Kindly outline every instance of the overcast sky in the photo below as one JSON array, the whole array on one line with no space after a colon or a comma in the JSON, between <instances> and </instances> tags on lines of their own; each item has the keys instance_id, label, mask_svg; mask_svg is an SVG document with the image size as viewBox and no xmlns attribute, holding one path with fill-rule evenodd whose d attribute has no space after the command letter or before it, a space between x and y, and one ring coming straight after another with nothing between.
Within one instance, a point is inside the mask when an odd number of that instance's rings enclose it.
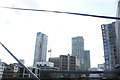
<instances>
[{"instance_id":1,"label":"overcast sky","mask_svg":"<svg viewBox=\"0 0 120 80\"><path fill-rule=\"evenodd\" d=\"M96 67L98 63L99 64L104 63L103 46L101 30L101 24L107 24L112 22L116 20L103 19L90 17L89 17L74 15L50 13L51 12L41 12L27 11L13 10L2 8L0 8L0 40L15 56L19 59L24 59L25 61L25 65L30 67L33 63L35 45L36 35L37 32L42 32L47 35L48 35L48 49L52 49L52 53L51 56L53 57L57 57L61 54L64 55L71 54L71 41L72 37L81 36L83 35L85 47L84 45L85 50L90 50L91 60L91 65L92 67ZM99 15L108 16L116 16L117 6L117 0L1 0L0 2L0 6L7 7L12 7L27 8L38 9L53 10L60 11L77 12L82 13ZM12 63L14 62L14 60L0 45L0 58L1 58L3 62ZM49 58L51 54L47 53L47 58Z\"/></svg>"}]
</instances>

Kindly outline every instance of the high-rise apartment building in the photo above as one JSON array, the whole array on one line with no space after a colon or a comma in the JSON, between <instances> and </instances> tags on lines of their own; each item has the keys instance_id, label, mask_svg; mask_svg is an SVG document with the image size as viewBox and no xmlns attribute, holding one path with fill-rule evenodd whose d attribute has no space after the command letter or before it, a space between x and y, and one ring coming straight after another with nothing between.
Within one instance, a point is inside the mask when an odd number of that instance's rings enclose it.
<instances>
[{"instance_id":1,"label":"high-rise apartment building","mask_svg":"<svg viewBox=\"0 0 120 80\"><path fill-rule=\"evenodd\" d=\"M115 68L116 64L117 64L117 60L116 47L116 37L115 26L115 22L109 24L105 24L101 25L102 32L103 42L104 47L103 45L104 49L104 53L105 65L105 69L109 70L108 69L110 70L114 68Z\"/></svg>"},{"instance_id":2,"label":"high-rise apartment building","mask_svg":"<svg viewBox=\"0 0 120 80\"><path fill-rule=\"evenodd\" d=\"M73 37L72 40L72 56L76 56L80 63L80 69L83 70L84 68L84 64L83 60L84 56L84 40L82 36L76 36L78 37Z\"/></svg>"},{"instance_id":3,"label":"high-rise apartment building","mask_svg":"<svg viewBox=\"0 0 120 80\"><path fill-rule=\"evenodd\" d=\"M48 36L40 32L37 33L37 34L35 48L34 60L34 64L36 64L38 62L45 62L46 61L46 57L47 47Z\"/></svg>"},{"instance_id":4,"label":"high-rise apartment building","mask_svg":"<svg viewBox=\"0 0 120 80\"><path fill-rule=\"evenodd\" d=\"M90 62L90 50L85 50L84 53L84 59L83 63L84 61L84 66L85 70L89 70L91 65Z\"/></svg>"},{"instance_id":5,"label":"high-rise apartment building","mask_svg":"<svg viewBox=\"0 0 120 80\"><path fill-rule=\"evenodd\" d=\"M117 57L116 55L117 59L117 64L120 64L120 20L116 20L115 31L116 29L116 43L117 53ZM117 15L117 17L120 17L120 0L118 0Z\"/></svg>"},{"instance_id":6,"label":"high-rise apartment building","mask_svg":"<svg viewBox=\"0 0 120 80\"><path fill-rule=\"evenodd\" d=\"M116 20L116 21L110 24L109 24L102 25L101 29L102 27L102 32L103 38L104 48L105 62L105 69L111 69L117 67L118 64L120 67L120 20ZM120 17L120 0L118 0L117 15L117 17Z\"/></svg>"}]
</instances>

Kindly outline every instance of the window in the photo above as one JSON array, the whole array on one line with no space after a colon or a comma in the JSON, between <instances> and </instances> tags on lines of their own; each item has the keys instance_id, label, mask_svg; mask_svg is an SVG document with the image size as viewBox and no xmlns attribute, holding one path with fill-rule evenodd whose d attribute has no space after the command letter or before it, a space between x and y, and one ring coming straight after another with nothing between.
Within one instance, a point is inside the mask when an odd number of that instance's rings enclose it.
<instances>
[{"instance_id":1,"label":"window","mask_svg":"<svg viewBox=\"0 0 120 80\"><path fill-rule=\"evenodd\" d=\"M106 65L106 68L109 69L109 67L110 66Z\"/></svg>"},{"instance_id":2,"label":"window","mask_svg":"<svg viewBox=\"0 0 120 80\"><path fill-rule=\"evenodd\" d=\"M112 55L112 53L108 53L108 55Z\"/></svg>"},{"instance_id":3,"label":"window","mask_svg":"<svg viewBox=\"0 0 120 80\"><path fill-rule=\"evenodd\" d=\"M105 35L105 34L106 33L102 34Z\"/></svg>"},{"instance_id":4,"label":"window","mask_svg":"<svg viewBox=\"0 0 120 80\"><path fill-rule=\"evenodd\" d=\"M104 43L104 45L107 45L107 43Z\"/></svg>"},{"instance_id":5,"label":"window","mask_svg":"<svg viewBox=\"0 0 120 80\"><path fill-rule=\"evenodd\" d=\"M107 50L103 50L106 52L107 52Z\"/></svg>"},{"instance_id":6,"label":"window","mask_svg":"<svg viewBox=\"0 0 120 80\"><path fill-rule=\"evenodd\" d=\"M109 62L110 61L106 60L106 64L109 64Z\"/></svg>"},{"instance_id":7,"label":"window","mask_svg":"<svg viewBox=\"0 0 120 80\"><path fill-rule=\"evenodd\" d=\"M105 35L103 38L106 39Z\"/></svg>"},{"instance_id":8,"label":"window","mask_svg":"<svg viewBox=\"0 0 120 80\"><path fill-rule=\"evenodd\" d=\"M110 58L106 56L105 59L109 59Z\"/></svg>"}]
</instances>

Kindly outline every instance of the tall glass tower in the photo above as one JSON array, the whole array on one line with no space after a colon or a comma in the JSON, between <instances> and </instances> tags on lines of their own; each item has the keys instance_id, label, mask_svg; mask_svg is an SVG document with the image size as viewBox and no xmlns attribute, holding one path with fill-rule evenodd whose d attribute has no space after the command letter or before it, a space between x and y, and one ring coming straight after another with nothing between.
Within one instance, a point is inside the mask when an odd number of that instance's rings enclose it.
<instances>
[{"instance_id":1,"label":"tall glass tower","mask_svg":"<svg viewBox=\"0 0 120 80\"><path fill-rule=\"evenodd\" d=\"M101 25L102 33L103 41L104 49L104 53L105 65L105 69L108 70L112 70L114 67L115 69L115 67L117 63L117 59L116 44L116 37L115 26L115 22L109 24L105 24Z\"/></svg>"},{"instance_id":2,"label":"tall glass tower","mask_svg":"<svg viewBox=\"0 0 120 80\"><path fill-rule=\"evenodd\" d=\"M84 53L84 66L85 70L89 71L87 70L89 70L91 65L90 60L91 62L90 57L90 50L85 50Z\"/></svg>"},{"instance_id":3,"label":"tall glass tower","mask_svg":"<svg viewBox=\"0 0 120 80\"><path fill-rule=\"evenodd\" d=\"M46 56L47 46L48 36L47 36L44 34L40 32L37 33L37 34L35 48L34 60L34 64L36 64L38 62L45 62L46 60Z\"/></svg>"},{"instance_id":4,"label":"tall glass tower","mask_svg":"<svg viewBox=\"0 0 120 80\"><path fill-rule=\"evenodd\" d=\"M76 36L78 37L73 37L72 40L72 56L76 56L77 58L80 62L80 69L83 70L84 66L84 61L83 63L84 59L83 61L84 55L83 57L84 53L84 40L82 36Z\"/></svg>"}]
</instances>

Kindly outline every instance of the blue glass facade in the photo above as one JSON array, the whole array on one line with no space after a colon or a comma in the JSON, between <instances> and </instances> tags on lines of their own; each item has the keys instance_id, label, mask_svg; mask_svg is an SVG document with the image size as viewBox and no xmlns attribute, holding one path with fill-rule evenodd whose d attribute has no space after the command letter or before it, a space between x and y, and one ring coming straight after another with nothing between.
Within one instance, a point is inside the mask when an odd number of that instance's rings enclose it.
<instances>
[{"instance_id":1,"label":"blue glass facade","mask_svg":"<svg viewBox=\"0 0 120 80\"><path fill-rule=\"evenodd\" d=\"M116 58L117 54L116 56L116 39L115 26L115 22L114 22L110 24L104 24L101 26L102 32L103 41L104 51L105 67L105 69L109 69L110 70L114 68L115 68L116 64L116 60L117 62Z\"/></svg>"}]
</instances>

